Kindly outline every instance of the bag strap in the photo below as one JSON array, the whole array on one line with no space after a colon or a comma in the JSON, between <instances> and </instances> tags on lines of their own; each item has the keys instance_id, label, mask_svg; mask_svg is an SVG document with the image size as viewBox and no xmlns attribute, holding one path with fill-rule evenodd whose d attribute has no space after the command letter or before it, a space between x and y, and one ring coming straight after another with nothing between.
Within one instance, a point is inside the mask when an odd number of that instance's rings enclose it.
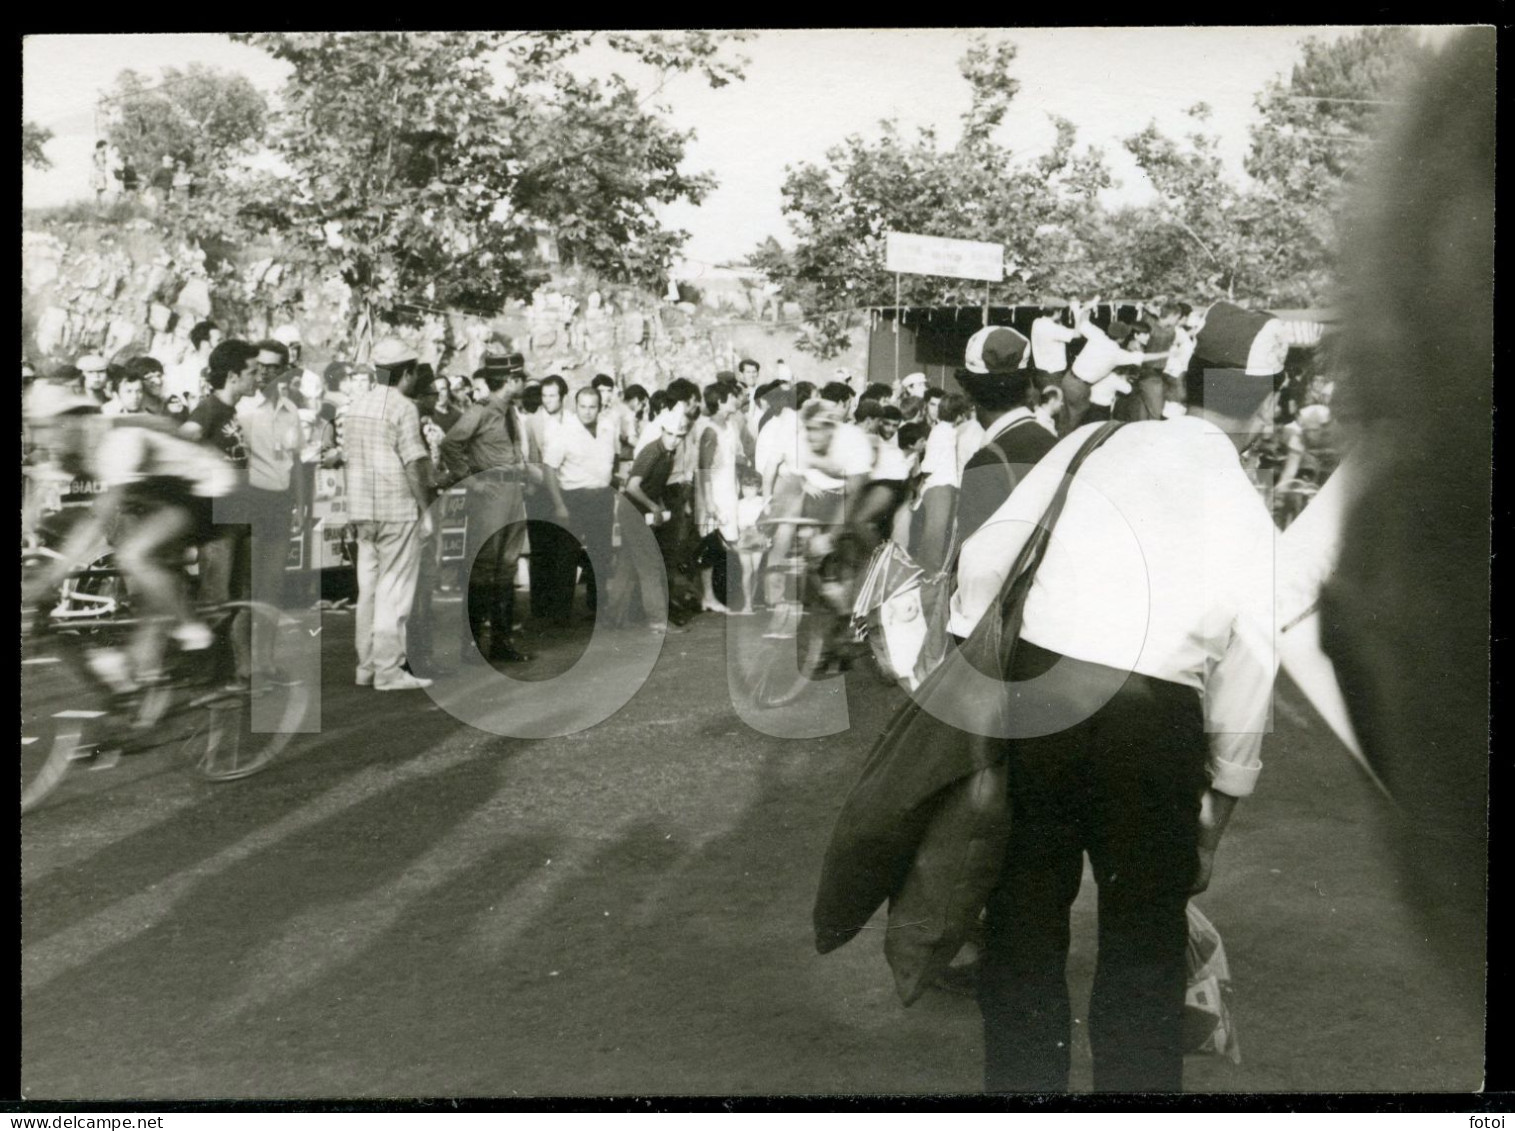
<instances>
[{"instance_id":1,"label":"bag strap","mask_svg":"<svg viewBox=\"0 0 1515 1131\"><path fill-rule=\"evenodd\" d=\"M1007 624L1012 614L1018 619L1036 572L1044 558L1051 534L1065 504L1072 480L1087 458L1125 424L1120 421L1108 421L1087 438L1074 456L1062 478L1057 491L1048 505L1040 521L1018 556L1001 593L1003 619Z\"/></svg>"}]
</instances>

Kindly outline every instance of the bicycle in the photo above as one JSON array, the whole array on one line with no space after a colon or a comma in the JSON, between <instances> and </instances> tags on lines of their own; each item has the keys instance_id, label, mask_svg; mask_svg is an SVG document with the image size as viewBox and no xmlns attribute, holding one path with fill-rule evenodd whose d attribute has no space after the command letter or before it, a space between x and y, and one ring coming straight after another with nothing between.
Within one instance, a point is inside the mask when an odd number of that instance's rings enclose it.
<instances>
[{"instance_id":1,"label":"bicycle","mask_svg":"<svg viewBox=\"0 0 1515 1131\"><path fill-rule=\"evenodd\" d=\"M789 525L795 529L789 552L782 561L768 564L757 576L763 592L770 591L769 577L779 578L782 596L770 613L769 625L759 649L743 672L754 705L767 708L786 706L800 698L812 683L832 671L847 672L867 650L851 626L856 568L845 533L834 547L827 535L820 553L812 544L828 524L808 517L762 519L761 526Z\"/></svg>"},{"instance_id":2,"label":"bicycle","mask_svg":"<svg viewBox=\"0 0 1515 1131\"><path fill-rule=\"evenodd\" d=\"M120 578L105 556L69 572L63 581L22 611L23 669L61 663L87 693L84 702L50 713L36 695L24 697L21 757L21 813L29 813L54 794L71 771L86 765L100 770L114 767L122 757L170 746L205 780L216 782L239 780L265 769L286 747L303 722L311 699L310 688L300 681L244 687L231 680L234 623L245 615L251 632L272 634L276 656L291 650L279 646L291 637L278 609L253 601L231 601L196 610L213 635L211 648L191 650L171 644L163 676L137 685L129 682L124 641L139 624ZM59 555L43 548L22 552L23 579L54 567ZM107 599L88 589L109 582L116 588ZM258 728L253 730L255 704Z\"/></svg>"}]
</instances>

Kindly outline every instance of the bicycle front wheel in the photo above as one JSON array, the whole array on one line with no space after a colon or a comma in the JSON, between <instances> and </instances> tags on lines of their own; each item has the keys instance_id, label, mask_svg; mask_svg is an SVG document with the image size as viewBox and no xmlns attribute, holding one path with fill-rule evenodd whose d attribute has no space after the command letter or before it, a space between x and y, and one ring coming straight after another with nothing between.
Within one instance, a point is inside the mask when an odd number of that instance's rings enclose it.
<instances>
[{"instance_id":1,"label":"bicycle front wheel","mask_svg":"<svg viewBox=\"0 0 1515 1131\"><path fill-rule=\"evenodd\" d=\"M250 687L222 684L191 695L183 711L187 724L177 739L184 759L200 777L217 782L239 780L266 769L302 730L313 697L310 682L315 673L298 672L254 677ZM269 653L280 673L290 670L296 659L294 645L299 625L272 606L252 601L236 601L217 606L209 617L223 650L232 651L234 633L246 639L265 633L275 643Z\"/></svg>"}]
</instances>

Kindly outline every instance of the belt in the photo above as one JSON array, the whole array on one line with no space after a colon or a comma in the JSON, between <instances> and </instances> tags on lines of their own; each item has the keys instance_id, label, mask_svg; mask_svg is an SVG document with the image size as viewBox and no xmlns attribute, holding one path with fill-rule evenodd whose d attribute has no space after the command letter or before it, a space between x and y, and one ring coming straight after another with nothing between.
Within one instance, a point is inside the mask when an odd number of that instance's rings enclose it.
<instances>
[{"instance_id":1,"label":"belt","mask_svg":"<svg viewBox=\"0 0 1515 1131\"><path fill-rule=\"evenodd\" d=\"M495 483L507 483L520 482L524 477L524 471L520 469L508 468L492 468L472 473L470 478L484 482Z\"/></svg>"}]
</instances>

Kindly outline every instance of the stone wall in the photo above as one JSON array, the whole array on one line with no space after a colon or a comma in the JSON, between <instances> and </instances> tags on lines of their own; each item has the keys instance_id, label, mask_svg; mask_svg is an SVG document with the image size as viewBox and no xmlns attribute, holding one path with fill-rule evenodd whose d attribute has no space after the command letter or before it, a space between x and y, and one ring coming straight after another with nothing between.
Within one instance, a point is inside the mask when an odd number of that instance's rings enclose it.
<instances>
[{"instance_id":1,"label":"stone wall","mask_svg":"<svg viewBox=\"0 0 1515 1131\"><path fill-rule=\"evenodd\" d=\"M23 232L23 351L37 363L71 361L86 352L102 352L113 361L146 352L173 367L190 352L188 333L196 322L211 316L228 334L256 340L286 321L298 325L309 363L320 366L333 359L363 359L371 342L349 341L353 295L339 278L312 278L286 265L271 247L244 249L210 261L198 247L170 246L146 219L114 225L65 222ZM847 357L822 363L793 349L794 328L742 317L742 311L678 302L565 270L527 302L512 302L493 319L455 312L418 311L400 332L418 343L423 357L448 373L466 373L480 365L488 342L504 339L526 356L529 373L541 376L557 372L577 387L603 371L655 390L679 375L703 382L747 356L759 361L767 374L783 358L798 379L825 382L840 364L861 372L865 362L866 340Z\"/></svg>"}]
</instances>

